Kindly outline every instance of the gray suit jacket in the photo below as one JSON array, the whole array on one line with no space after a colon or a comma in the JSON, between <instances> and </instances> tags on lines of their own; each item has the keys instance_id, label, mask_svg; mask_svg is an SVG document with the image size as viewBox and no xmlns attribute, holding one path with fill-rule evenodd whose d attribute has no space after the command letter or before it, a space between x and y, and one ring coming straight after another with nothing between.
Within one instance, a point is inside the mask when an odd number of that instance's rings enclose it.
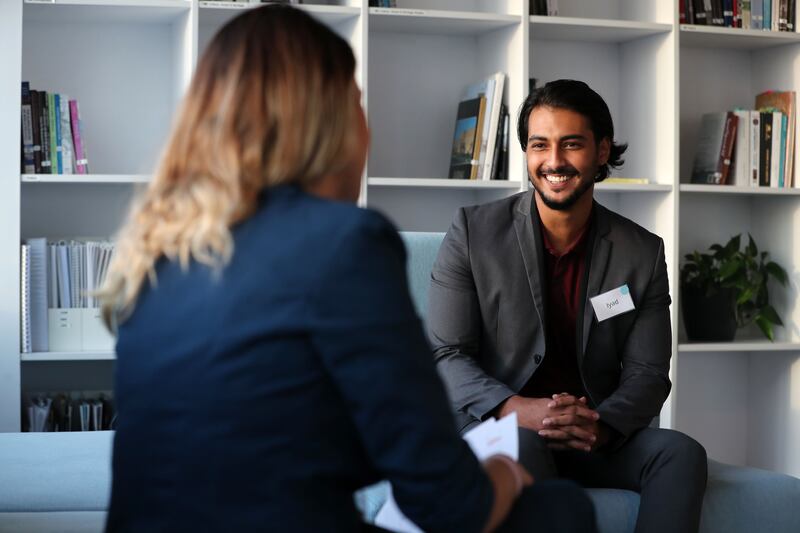
<instances>
[{"instance_id":1,"label":"gray suit jacket","mask_svg":"<svg viewBox=\"0 0 800 533\"><path fill-rule=\"evenodd\" d=\"M546 296L541 237L533 190L494 202L460 209L446 235L433 268L429 302L428 326L438 370L445 381L460 429L489 416L498 405L527 383L546 355ZM639 428L646 427L659 412L670 391L669 364L671 354L670 299L663 240L629 220L595 203L585 278L580 292L584 310L578 316L576 332L578 364L592 406L600 413L602 420L626 438ZM589 298L624 285L629 287L636 309L598 323Z\"/></svg>"}]
</instances>

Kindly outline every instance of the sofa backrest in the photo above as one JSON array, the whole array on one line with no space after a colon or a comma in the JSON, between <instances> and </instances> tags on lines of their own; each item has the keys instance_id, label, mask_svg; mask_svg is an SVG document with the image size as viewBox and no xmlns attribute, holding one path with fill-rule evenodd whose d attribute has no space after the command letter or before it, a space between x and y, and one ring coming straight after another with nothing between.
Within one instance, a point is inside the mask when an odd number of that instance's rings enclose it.
<instances>
[{"instance_id":1,"label":"sofa backrest","mask_svg":"<svg viewBox=\"0 0 800 533\"><path fill-rule=\"evenodd\" d=\"M409 232L400 232L405 243L408 255L407 266L408 283L413 300L418 313L424 322L427 315L428 291L430 283L430 275L432 267L445 234L441 233Z\"/></svg>"}]
</instances>

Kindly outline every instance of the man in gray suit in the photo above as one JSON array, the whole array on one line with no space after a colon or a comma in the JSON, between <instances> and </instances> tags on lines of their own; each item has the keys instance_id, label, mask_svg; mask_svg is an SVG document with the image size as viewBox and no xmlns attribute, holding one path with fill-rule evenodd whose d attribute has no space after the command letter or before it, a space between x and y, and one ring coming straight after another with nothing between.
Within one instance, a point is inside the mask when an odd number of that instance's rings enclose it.
<instances>
[{"instance_id":1,"label":"man in gray suit","mask_svg":"<svg viewBox=\"0 0 800 533\"><path fill-rule=\"evenodd\" d=\"M537 478L566 477L591 487L613 487L635 490L642 494L636 532L697 532L707 472L706 452L696 441L679 432L648 427L670 393L669 362L671 353L670 294L662 239L593 201L594 184L608 177L609 167L620 167L626 146L615 144L611 115L603 99L583 82L558 79L531 93L520 110L518 136L526 156L529 179L534 190L487 204L459 209L433 267L428 320L437 366L445 382L462 432L485 418L516 412L520 428L520 460Z\"/></svg>"}]
</instances>

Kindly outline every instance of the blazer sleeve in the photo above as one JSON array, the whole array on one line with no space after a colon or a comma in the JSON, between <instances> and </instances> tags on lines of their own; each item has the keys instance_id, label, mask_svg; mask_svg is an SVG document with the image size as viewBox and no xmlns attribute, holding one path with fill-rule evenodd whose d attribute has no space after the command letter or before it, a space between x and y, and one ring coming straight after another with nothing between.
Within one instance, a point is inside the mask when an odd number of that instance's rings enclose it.
<instances>
[{"instance_id":1,"label":"blazer sleeve","mask_svg":"<svg viewBox=\"0 0 800 533\"><path fill-rule=\"evenodd\" d=\"M471 268L468 239L468 224L465 209L460 208L442 244L432 270L429 296L428 331L438 370L447 387L450 399L455 410L466 413L479 420L487 419L495 408L515 392L504 383L488 375L479 364L482 329L482 321L477 292Z\"/></svg>"},{"instance_id":2,"label":"blazer sleeve","mask_svg":"<svg viewBox=\"0 0 800 533\"><path fill-rule=\"evenodd\" d=\"M598 406L597 410L603 421L619 433L619 438L612 441L611 446L619 446L635 431L647 426L660 411L671 389L669 374L672 340L669 306L671 302L663 241L658 239L659 245L649 282L638 307L637 316L625 343L621 355L622 369L618 388Z\"/></svg>"},{"instance_id":3,"label":"blazer sleeve","mask_svg":"<svg viewBox=\"0 0 800 533\"><path fill-rule=\"evenodd\" d=\"M404 246L397 232L386 219L374 212L363 210L343 229L332 263L320 266L326 271L312 294L312 341L324 367L341 393L374 468L392 483L394 496L403 512L425 531L480 531L488 519L493 497L491 485L479 462L457 432L441 381L436 373L420 321L413 306L407 285Z\"/></svg>"}]
</instances>

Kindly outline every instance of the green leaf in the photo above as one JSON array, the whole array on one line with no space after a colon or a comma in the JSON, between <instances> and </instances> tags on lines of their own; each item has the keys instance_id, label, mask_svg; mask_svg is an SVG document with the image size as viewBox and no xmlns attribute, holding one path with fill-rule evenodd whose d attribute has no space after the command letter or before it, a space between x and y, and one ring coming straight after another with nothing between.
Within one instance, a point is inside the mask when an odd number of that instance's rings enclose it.
<instances>
[{"instance_id":1,"label":"green leaf","mask_svg":"<svg viewBox=\"0 0 800 533\"><path fill-rule=\"evenodd\" d=\"M734 237L732 237L725 247L725 252L729 255L734 253L739 250L740 246L741 239L741 235L737 235Z\"/></svg>"},{"instance_id":2,"label":"green leaf","mask_svg":"<svg viewBox=\"0 0 800 533\"><path fill-rule=\"evenodd\" d=\"M774 342L774 336L772 327L770 323L764 317L758 316L755 320L759 328L763 333L769 340Z\"/></svg>"},{"instance_id":3,"label":"green leaf","mask_svg":"<svg viewBox=\"0 0 800 533\"><path fill-rule=\"evenodd\" d=\"M736 304L740 306L749 301L750 301L754 294L753 288L748 288L741 293L737 299Z\"/></svg>"},{"instance_id":4,"label":"green leaf","mask_svg":"<svg viewBox=\"0 0 800 533\"><path fill-rule=\"evenodd\" d=\"M788 281L788 276L785 270L775 262L768 262L765 268L767 272L771 275L779 282L783 285L786 285Z\"/></svg>"},{"instance_id":5,"label":"green leaf","mask_svg":"<svg viewBox=\"0 0 800 533\"><path fill-rule=\"evenodd\" d=\"M755 242L750 234L748 232L749 243L747 249L747 255L754 257L758 256L758 249Z\"/></svg>"},{"instance_id":6,"label":"green leaf","mask_svg":"<svg viewBox=\"0 0 800 533\"><path fill-rule=\"evenodd\" d=\"M719 275L720 279L724 280L736 274L739 269L743 264L739 261L730 261L732 262L725 263L720 270Z\"/></svg>"},{"instance_id":7,"label":"green leaf","mask_svg":"<svg viewBox=\"0 0 800 533\"><path fill-rule=\"evenodd\" d=\"M767 305L759 311L759 316L764 318L770 322L774 324L782 326L783 324L779 316L773 307L769 305Z\"/></svg>"}]
</instances>

